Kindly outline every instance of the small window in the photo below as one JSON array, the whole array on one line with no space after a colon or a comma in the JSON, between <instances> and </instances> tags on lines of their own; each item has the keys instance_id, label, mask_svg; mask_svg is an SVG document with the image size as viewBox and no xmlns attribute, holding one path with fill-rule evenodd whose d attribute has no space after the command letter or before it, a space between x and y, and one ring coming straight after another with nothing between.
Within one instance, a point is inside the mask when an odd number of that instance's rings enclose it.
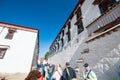
<instances>
[{"instance_id":1,"label":"small window","mask_svg":"<svg viewBox=\"0 0 120 80\"><path fill-rule=\"evenodd\" d=\"M63 38L61 39L62 47L64 46L64 42Z\"/></svg>"},{"instance_id":2,"label":"small window","mask_svg":"<svg viewBox=\"0 0 120 80\"><path fill-rule=\"evenodd\" d=\"M69 21L68 27L68 31L71 27L71 23Z\"/></svg>"},{"instance_id":3,"label":"small window","mask_svg":"<svg viewBox=\"0 0 120 80\"><path fill-rule=\"evenodd\" d=\"M58 38L58 41L60 41L60 35Z\"/></svg>"},{"instance_id":4,"label":"small window","mask_svg":"<svg viewBox=\"0 0 120 80\"><path fill-rule=\"evenodd\" d=\"M59 49L59 43L57 43L58 47L58 51Z\"/></svg>"},{"instance_id":5,"label":"small window","mask_svg":"<svg viewBox=\"0 0 120 80\"><path fill-rule=\"evenodd\" d=\"M56 46L54 44L54 50L56 53Z\"/></svg>"},{"instance_id":6,"label":"small window","mask_svg":"<svg viewBox=\"0 0 120 80\"><path fill-rule=\"evenodd\" d=\"M0 59L4 59L3 58L6 52L7 48L0 48Z\"/></svg>"},{"instance_id":7,"label":"small window","mask_svg":"<svg viewBox=\"0 0 120 80\"><path fill-rule=\"evenodd\" d=\"M64 29L62 32L62 36L64 36Z\"/></svg>"},{"instance_id":8,"label":"small window","mask_svg":"<svg viewBox=\"0 0 120 80\"><path fill-rule=\"evenodd\" d=\"M69 29L68 32L66 34L68 38L67 42L69 42L71 39L71 33Z\"/></svg>"},{"instance_id":9,"label":"small window","mask_svg":"<svg viewBox=\"0 0 120 80\"><path fill-rule=\"evenodd\" d=\"M5 38L6 39L12 39L14 34L16 31L16 29L8 29L8 32Z\"/></svg>"},{"instance_id":10,"label":"small window","mask_svg":"<svg viewBox=\"0 0 120 80\"><path fill-rule=\"evenodd\" d=\"M105 0L101 1L101 3L99 4L99 8L101 13L102 14L107 11L110 7L116 3L116 1L114 0Z\"/></svg>"},{"instance_id":11,"label":"small window","mask_svg":"<svg viewBox=\"0 0 120 80\"><path fill-rule=\"evenodd\" d=\"M68 43L71 39L71 36L72 35L68 34Z\"/></svg>"},{"instance_id":12,"label":"small window","mask_svg":"<svg viewBox=\"0 0 120 80\"><path fill-rule=\"evenodd\" d=\"M80 34L84 29L82 22L80 22L82 23L77 26L78 30L78 34Z\"/></svg>"},{"instance_id":13,"label":"small window","mask_svg":"<svg viewBox=\"0 0 120 80\"><path fill-rule=\"evenodd\" d=\"M82 15L82 13L80 8L79 7L76 14L77 16L77 21Z\"/></svg>"},{"instance_id":14,"label":"small window","mask_svg":"<svg viewBox=\"0 0 120 80\"><path fill-rule=\"evenodd\" d=\"M3 59L4 55L5 55L6 51L10 46L6 45L0 45L0 59Z\"/></svg>"}]
</instances>

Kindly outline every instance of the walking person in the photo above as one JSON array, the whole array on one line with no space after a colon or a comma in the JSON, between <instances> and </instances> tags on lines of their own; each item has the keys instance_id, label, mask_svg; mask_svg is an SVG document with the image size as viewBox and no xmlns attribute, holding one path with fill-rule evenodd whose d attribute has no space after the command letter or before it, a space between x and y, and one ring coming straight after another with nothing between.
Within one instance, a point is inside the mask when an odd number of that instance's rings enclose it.
<instances>
[{"instance_id":1,"label":"walking person","mask_svg":"<svg viewBox=\"0 0 120 80\"><path fill-rule=\"evenodd\" d=\"M85 70L82 75L84 80L97 80L96 74L93 72L91 68L90 68L88 63L86 63L83 65L85 68Z\"/></svg>"},{"instance_id":2,"label":"walking person","mask_svg":"<svg viewBox=\"0 0 120 80\"><path fill-rule=\"evenodd\" d=\"M45 73L46 75L45 69L45 65L41 64L41 68L43 77L45 78Z\"/></svg>"},{"instance_id":3,"label":"walking person","mask_svg":"<svg viewBox=\"0 0 120 80\"><path fill-rule=\"evenodd\" d=\"M64 80L63 75L63 70L60 64L58 66L58 70L60 77L61 75L60 80Z\"/></svg>"},{"instance_id":4,"label":"walking person","mask_svg":"<svg viewBox=\"0 0 120 80\"><path fill-rule=\"evenodd\" d=\"M48 71L48 80L51 80L52 78L52 67L50 63Z\"/></svg>"},{"instance_id":5,"label":"walking person","mask_svg":"<svg viewBox=\"0 0 120 80\"><path fill-rule=\"evenodd\" d=\"M61 76L60 72L58 70L58 66L55 66L55 69L52 76L52 80L60 80Z\"/></svg>"},{"instance_id":6,"label":"walking person","mask_svg":"<svg viewBox=\"0 0 120 80\"><path fill-rule=\"evenodd\" d=\"M58 67L58 71L61 76L62 76L63 71L61 65L60 64L56 67Z\"/></svg>"},{"instance_id":7,"label":"walking person","mask_svg":"<svg viewBox=\"0 0 120 80\"><path fill-rule=\"evenodd\" d=\"M48 73L49 75L48 71L49 67L48 64L45 64L45 80L48 80L48 76L49 78Z\"/></svg>"},{"instance_id":8,"label":"walking person","mask_svg":"<svg viewBox=\"0 0 120 80\"><path fill-rule=\"evenodd\" d=\"M63 76L65 80L78 80L76 78L76 74L73 68L71 67L70 66L69 62L67 62L66 65L66 67L63 72Z\"/></svg>"}]
</instances>

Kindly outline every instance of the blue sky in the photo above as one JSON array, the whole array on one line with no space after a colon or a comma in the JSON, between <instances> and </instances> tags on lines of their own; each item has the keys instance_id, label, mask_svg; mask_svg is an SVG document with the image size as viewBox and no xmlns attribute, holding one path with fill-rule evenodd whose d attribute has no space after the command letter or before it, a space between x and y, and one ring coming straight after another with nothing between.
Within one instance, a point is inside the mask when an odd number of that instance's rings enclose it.
<instances>
[{"instance_id":1,"label":"blue sky","mask_svg":"<svg viewBox=\"0 0 120 80\"><path fill-rule=\"evenodd\" d=\"M40 57L43 57L46 52L48 51L50 46L56 37L60 30L63 26L65 22L73 10L76 5L78 1L79 0L0 0L0 22L4 22L8 23L15 24L28 27L33 28L39 29L40 35L39 33L40 49Z\"/></svg>"}]
</instances>

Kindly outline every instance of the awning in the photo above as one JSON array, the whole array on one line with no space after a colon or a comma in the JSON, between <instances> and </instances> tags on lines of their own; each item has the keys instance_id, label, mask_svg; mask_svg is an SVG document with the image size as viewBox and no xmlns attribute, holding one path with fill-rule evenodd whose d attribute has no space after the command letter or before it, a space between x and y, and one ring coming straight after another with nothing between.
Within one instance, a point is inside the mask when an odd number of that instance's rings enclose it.
<instances>
[{"instance_id":1,"label":"awning","mask_svg":"<svg viewBox=\"0 0 120 80\"><path fill-rule=\"evenodd\" d=\"M10 48L10 46L6 45L0 45L0 48Z\"/></svg>"}]
</instances>

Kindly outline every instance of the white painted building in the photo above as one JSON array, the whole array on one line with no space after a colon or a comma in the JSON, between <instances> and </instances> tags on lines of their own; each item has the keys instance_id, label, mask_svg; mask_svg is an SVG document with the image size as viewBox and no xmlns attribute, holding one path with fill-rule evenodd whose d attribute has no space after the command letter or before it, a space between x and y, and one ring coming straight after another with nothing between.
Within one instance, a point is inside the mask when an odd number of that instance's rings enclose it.
<instances>
[{"instance_id":1,"label":"white painted building","mask_svg":"<svg viewBox=\"0 0 120 80\"><path fill-rule=\"evenodd\" d=\"M31 67L35 65L37 62L39 51L39 38L38 40L39 31L36 29L29 28L21 26L11 24L0 22L0 73L19 73L17 72L24 73L28 73L30 71Z\"/></svg>"},{"instance_id":2,"label":"white painted building","mask_svg":"<svg viewBox=\"0 0 120 80\"><path fill-rule=\"evenodd\" d=\"M65 63L68 62L70 62L71 66L74 67L79 67L80 71L80 72L78 75L78 80L81 80L82 78L81 72L84 70L83 66L84 62L88 62L93 69L96 73L99 79L100 80L117 80L118 67L120 60L120 47L119 49L120 43L120 0L79 0L78 3L74 9L71 14L66 21L64 25L61 29L59 33L51 45L49 49L49 54L48 63L59 64L61 64L62 67L65 67Z\"/></svg>"}]
</instances>

